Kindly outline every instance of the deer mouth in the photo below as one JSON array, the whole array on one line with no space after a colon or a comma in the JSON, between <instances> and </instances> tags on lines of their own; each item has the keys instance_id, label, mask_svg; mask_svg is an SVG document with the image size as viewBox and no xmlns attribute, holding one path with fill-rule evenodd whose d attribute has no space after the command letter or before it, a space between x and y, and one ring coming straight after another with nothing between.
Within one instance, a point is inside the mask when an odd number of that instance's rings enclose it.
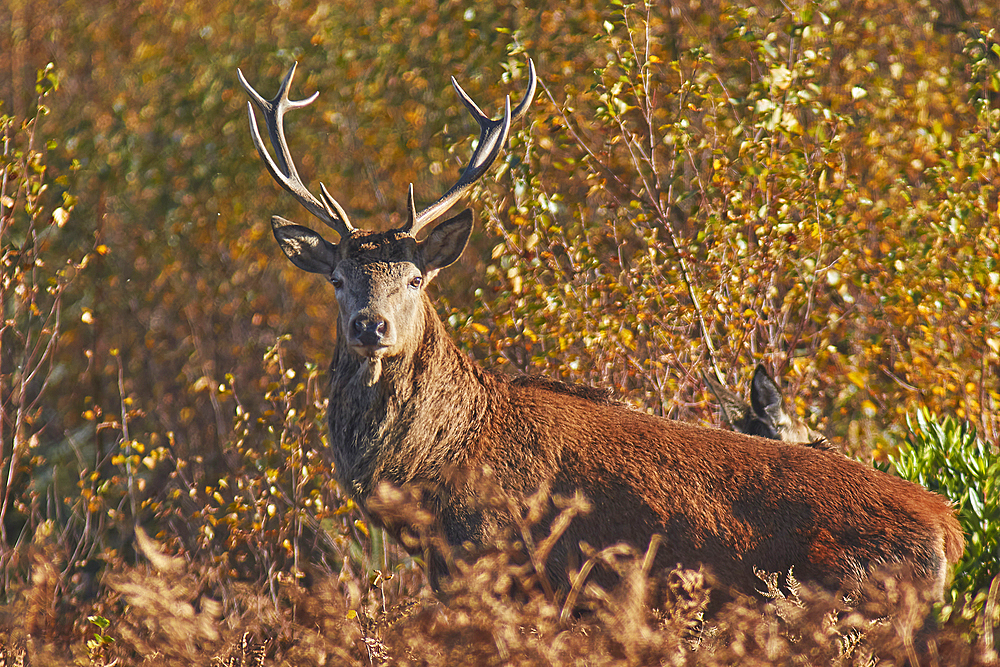
<instances>
[{"instance_id":1,"label":"deer mouth","mask_svg":"<svg viewBox=\"0 0 1000 667\"><path fill-rule=\"evenodd\" d=\"M388 350L387 346L379 344L371 345L366 345L359 343L355 343L350 346L352 352L365 360L373 362L380 359L387 354Z\"/></svg>"}]
</instances>

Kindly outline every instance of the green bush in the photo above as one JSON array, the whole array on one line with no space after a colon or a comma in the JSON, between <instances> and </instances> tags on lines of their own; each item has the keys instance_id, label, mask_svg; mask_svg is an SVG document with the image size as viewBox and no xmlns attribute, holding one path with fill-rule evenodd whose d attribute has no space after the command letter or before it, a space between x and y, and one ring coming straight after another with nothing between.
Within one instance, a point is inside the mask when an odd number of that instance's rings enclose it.
<instances>
[{"instance_id":1,"label":"green bush","mask_svg":"<svg viewBox=\"0 0 1000 667\"><path fill-rule=\"evenodd\" d=\"M924 408L906 419L910 432L896 454L889 457L898 475L947 497L955 505L966 540L966 551L956 569L951 592L952 601L985 593L991 581L1000 571L1000 459L987 443L977 437L975 428L950 416L939 418Z\"/></svg>"}]
</instances>

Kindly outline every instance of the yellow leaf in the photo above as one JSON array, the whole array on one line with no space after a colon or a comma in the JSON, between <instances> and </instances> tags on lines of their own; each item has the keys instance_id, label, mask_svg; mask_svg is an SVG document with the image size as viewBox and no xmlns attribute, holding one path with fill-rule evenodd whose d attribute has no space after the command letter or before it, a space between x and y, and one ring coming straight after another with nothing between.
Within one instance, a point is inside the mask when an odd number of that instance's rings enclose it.
<instances>
[{"instance_id":1,"label":"yellow leaf","mask_svg":"<svg viewBox=\"0 0 1000 667\"><path fill-rule=\"evenodd\" d=\"M792 80L792 73L786 66L782 65L781 66L774 68L770 71L771 83L773 87L779 90L786 90L790 87Z\"/></svg>"},{"instance_id":2,"label":"yellow leaf","mask_svg":"<svg viewBox=\"0 0 1000 667\"><path fill-rule=\"evenodd\" d=\"M68 220L69 216L69 212L65 209L60 206L53 211L52 216L58 228L62 228Z\"/></svg>"}]
</instances>

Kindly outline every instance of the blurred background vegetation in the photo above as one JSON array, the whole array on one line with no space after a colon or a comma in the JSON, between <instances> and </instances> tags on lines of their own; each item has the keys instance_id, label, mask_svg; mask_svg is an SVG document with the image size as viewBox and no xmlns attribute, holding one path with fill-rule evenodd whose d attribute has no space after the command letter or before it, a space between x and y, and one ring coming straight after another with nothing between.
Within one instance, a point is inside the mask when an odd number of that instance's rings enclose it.
<instances>
[{"instance_id":1,"label":"blurred background vegetation","mask_svg":"<svg viewBox=\"0 0 1000 667\"><path fill-rule=\"evenodd\" d=\"M887 462L912 436L906 417L924 409L969 423L984 457L995 457L1000 428L1000 60L995 3L875 0L802 2L674 0L658 3L384 2L8 0L0 11L0 106L3 145L0 394L2 401L2 578L9 600L28 579L33 549L52 549L54 600L93 598L102 564L135 558L132 531L137 521L176 550L218 564L229 577L273 588L277 572L300 572L305 558L364 575L386 567L386 549L329 482L322 458L323 369L333 345L335 305L325 282L293 269L270 238L270 214L313 223L269 178L252 148L236 67L268 98L293 61L300 63L293 98L320 92L318 102L288 120L289 141L306 184L323 180L357 223L380 229L401 222L407 184L414 183L418 206L434 200L458 175L476 133L449 84L453 75L490 114L507 94L520 99L530 55L543 84L526 121L515 128L504 164L474 192L477 233L461 261L436 281L436 304L460 345L490 368L552 376L609 388L629 403L657 414L711 425L718 422L700 373L716 372L733 388L745 385L759 360L779 379L798 413L843 451L864 461Z\"/></svg>"}]
</instances>

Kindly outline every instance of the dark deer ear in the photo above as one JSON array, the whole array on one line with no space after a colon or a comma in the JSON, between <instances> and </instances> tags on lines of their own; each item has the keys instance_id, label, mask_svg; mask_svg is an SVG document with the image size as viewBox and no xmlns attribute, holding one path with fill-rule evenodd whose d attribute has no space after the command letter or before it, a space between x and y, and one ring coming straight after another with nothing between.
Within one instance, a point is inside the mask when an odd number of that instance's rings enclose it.
<instances>
[{"instance_id":1,"label":"dark deer ear","mask_svg":"<svg viewBox=\"0 0 1000 667\"><path fill-rule=\"evenodd\" d=\"M760 419L768 421L771 428L777 430L778 425L782 423L782 418L784 414L782 395L778 386L761 364L755 370L752 380L750 392L750 400L753 411Z\"/></svg>"},{"instance_id":2,"label":"dark deer ear","mask_svg":"<svg viewBox=\"0 0 1000 667\"><path fill-rule=\"evenodd\" d=\"M466 209L456 216L437 225L420 244L425 279L431 279L441 269L451 265L459 258L467 245L471 234L473 223L472 213L470 209Z\"/></svg>"},{"instance_id":3,"label":"dark deer ear","mask_svg":"<svg viewBox=\"0 0 1000 667\"><path fill-rule=\"evenodd\" d=\"M335 246L310 229L293 223L278 216L273 216L271 222L274 235L279 245L287 257L299 268L309 272L330 275L334 268L336 261Z\"/></svg>"}]
</instances>

